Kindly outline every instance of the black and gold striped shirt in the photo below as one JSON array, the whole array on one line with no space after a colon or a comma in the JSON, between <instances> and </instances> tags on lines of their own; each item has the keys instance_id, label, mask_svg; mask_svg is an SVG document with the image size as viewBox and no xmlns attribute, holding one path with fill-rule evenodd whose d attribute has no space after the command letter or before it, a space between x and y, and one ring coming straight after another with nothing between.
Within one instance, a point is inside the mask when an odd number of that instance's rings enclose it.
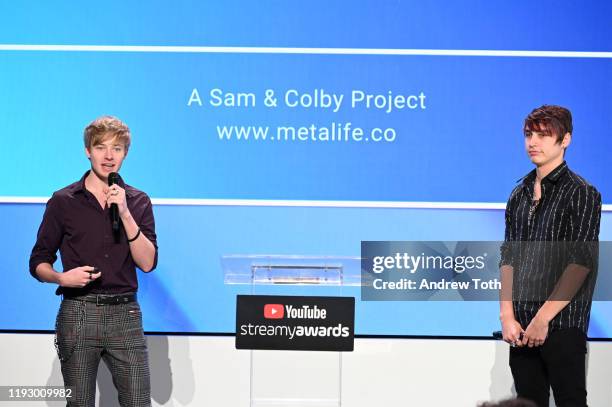
<instances>
[{"instance_id":1,"label":"black and gold striped shirt","mask_svg":"<svg viewBox=\"0 0 612 407\"><path fill-rule=\"evenodd\" d=\"M507 204L505 215L506 226L504 243L501 250L501 265L511 265L513 269L513 299L515 318L525 328L551 293L556 283L569 264L579 264L590 270L575 296L564 299L571 301L551 322L550 331L566 328L578 328L587 333L598 264L598 241L601 213L601 194L584 179L570 170L565 161L541 180L541 197L536 203L533 198L536 173L535 169L522 178L511 194Z\"/></svg>"}]
</instances>

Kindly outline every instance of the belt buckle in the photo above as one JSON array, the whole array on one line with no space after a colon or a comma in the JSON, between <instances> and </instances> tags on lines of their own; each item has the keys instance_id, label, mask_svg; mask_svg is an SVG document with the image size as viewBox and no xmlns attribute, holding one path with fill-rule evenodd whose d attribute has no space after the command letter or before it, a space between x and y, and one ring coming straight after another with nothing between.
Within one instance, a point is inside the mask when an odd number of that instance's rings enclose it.
<instances>
[{"instance_id":1,"label":"belt buckle","mask_svg":"<svg viewBox=\"0 0 612 407\"><path fill-rule=\"evenodd\" d=\"M101 295L99 294L97 294L96 297L96 306L100 306L104 305L104 303L100 303L100 299Z\"/></svg>"}]
</instances>

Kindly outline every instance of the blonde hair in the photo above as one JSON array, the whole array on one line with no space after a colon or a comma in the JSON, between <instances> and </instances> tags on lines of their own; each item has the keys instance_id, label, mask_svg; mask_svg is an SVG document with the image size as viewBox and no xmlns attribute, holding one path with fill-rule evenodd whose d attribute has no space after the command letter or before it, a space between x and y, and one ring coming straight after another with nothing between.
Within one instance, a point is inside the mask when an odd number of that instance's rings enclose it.
<instances>
[{"instance_id":1,"label":"blonde hair","mask_svg":"<svg viewBox=\"0 0 612 407\"><path fill-rule=\"evenodd\" d=\"M101 116L89 124L84 131L84 141L85 147L89 149L94 146L100 144L110 136L118 139L118 141L124 144L126 152L128 151L131 141L131 135L128 126L119 119L112 116Z\"/></svg>"}]
</instances>

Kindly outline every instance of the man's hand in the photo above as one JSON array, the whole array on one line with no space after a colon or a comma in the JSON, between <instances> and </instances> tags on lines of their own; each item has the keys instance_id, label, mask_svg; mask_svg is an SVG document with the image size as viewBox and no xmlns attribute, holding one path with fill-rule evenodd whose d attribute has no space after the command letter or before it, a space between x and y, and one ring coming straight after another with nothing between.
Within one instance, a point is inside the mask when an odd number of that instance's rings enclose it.
<instances>
[{"instance_id":1,"label":"man's hand","mask_svg":"<svg viewBox=\"0 0 612 407\"><path fill-rule=\"evenodd\" d=\"M503 340L508 343L514 346L522 346L522 342L520 340L521 335L524 334L523 329L520 324L517 320L511 317L502 319L502 328Z\"/></svg>"},{"instance_id":2,"label":"man's hand","mask_svg":"<svg viewBox=\"0 0 612 407\"><path fill-rule=\"evenodd\" d=\"M113 203L117 204L118 210L118 214L123 217L127 212L128 214L128 209L125 190L118 185L115 184L111 186L104 189L105 197L106 195L107 205L109 205Z\"/></svg>"},{"instance_id":3,"label":"man's hand","mask_svg":"<svg viewBox=\"0 0 612 407\"><path fill-rule=\"evenodd\" d=\"M542 346L547 337L549 328L549 322L537 314L532 320L525 331L522 341L522 346L526 345L530 347Z\"/></svg>"},{"instance_id":4,"label":"man's hand","mask_svg":"<svg viewBox=\"0 0 612 407\"><path fill-rule=\"evenodd\" d=\"M58 276L59 280L59 285L63 287L81 288L84 287L101 276L101 272L99 271L94 273L94 267L88 266L81 266L72 269L63 273Z\"/></svg>"}]
</instances>

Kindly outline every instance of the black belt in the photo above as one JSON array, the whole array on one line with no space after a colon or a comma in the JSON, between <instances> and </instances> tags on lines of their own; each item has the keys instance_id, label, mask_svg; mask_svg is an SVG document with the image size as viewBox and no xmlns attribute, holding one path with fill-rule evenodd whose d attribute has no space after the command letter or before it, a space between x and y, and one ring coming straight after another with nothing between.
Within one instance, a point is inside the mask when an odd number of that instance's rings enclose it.
<instances>
[{"instance_id":1,"label":"black belt","mask_svg":"<svg viewBox=\"0 0 612 407\"><path fill-rule=\"evenodd\" d=\"M65 299L81 301L96 303L98 305L112 305L130 303L136 301L136 293L131 293L127 294L90 294L83 296L71 296L73 297L65 296Z\"/></svg>"}]
</instances>

